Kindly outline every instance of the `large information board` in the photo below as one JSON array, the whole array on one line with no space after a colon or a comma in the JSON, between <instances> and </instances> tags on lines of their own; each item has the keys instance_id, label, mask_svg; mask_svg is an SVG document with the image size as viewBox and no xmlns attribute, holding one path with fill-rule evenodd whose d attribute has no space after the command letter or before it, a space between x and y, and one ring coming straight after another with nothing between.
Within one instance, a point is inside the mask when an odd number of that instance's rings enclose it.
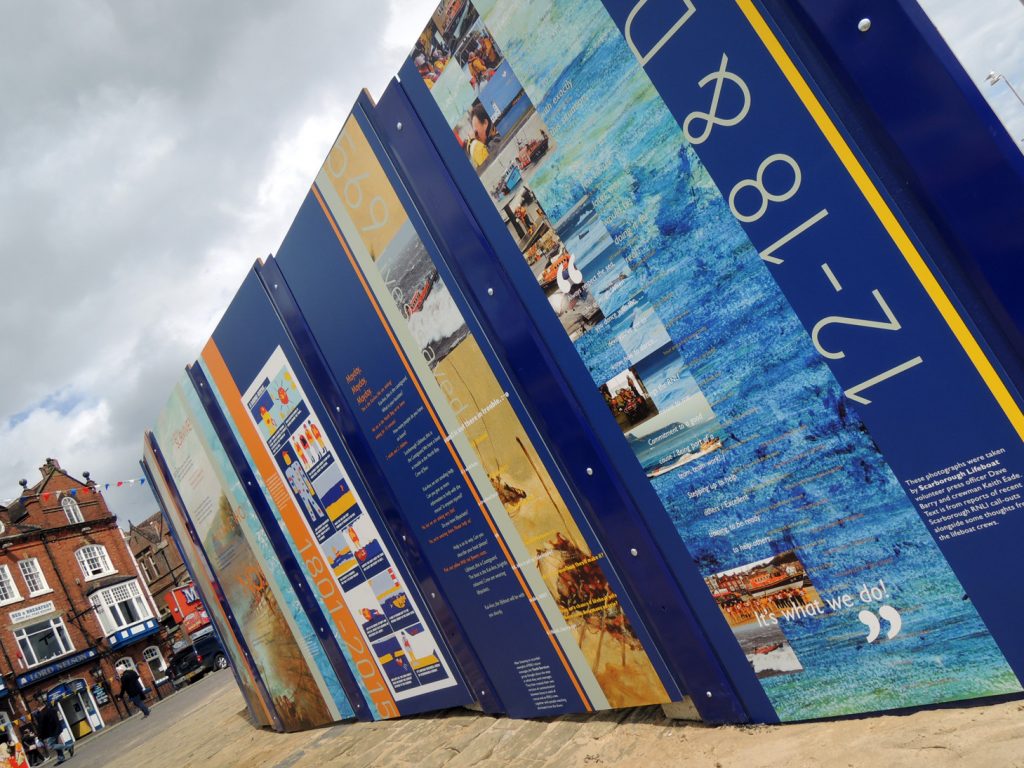
<instances>
[{"instance_id":1,"label":"large information board","mask_svg":"<svg viewBox=\"0 0 1024 768\"><path fill-rule=\"evenodd\" d=\"M354 711L295 592L287 580L280 563L189 379L185 377L176 387L158 421L155 436L168 471L189 514L190 524L245 638L254 663L270 695L285 731L301 730L353 717Z\"/></svg>"},{"instance_id":2,"label":"large information board","mask_svg":"<svg viewBox=\"0 0 1024 768\"><path fill-rule=\"evenodd\" d=\"M200 549L190 525L180 497L167 474L167 467L151 432L144 436L142 465L153 493L194 584L198 591L220 641L230 660L230 667L235 677L254 723L262 727L272 727L279 730L283 727L274 707L269 693L252 661L252 656L217 581Z\"/></svg>"},{"instance_id":3,"label":"large information board","mask_svg":"<svg viewBox=\"0 0 1024 768\"><path fill-rule=\"evenodd\" d=\"M662 504L644 510L657 528L666 514L686 549L663 542L667 558L691 557L776 711L782 719L800 719L1021 691L1020 607L1007 611L1004 591L990 589L995 570L1010 580L1016 558L1004 543L1021 530L1024 417L1014 396L931 267L753 2L612 3L539 0L504 2L443 2L416 44L402 81L450 165L472 167L478 180L462 190L482 220L499 216L504 230L495 250L519 249L519 264L495 258L495 268L511 270L524 302L559 352L571 346L589 374L588 382L568 363L565 373L582 398L602 398L607 411L595 426L615 453L607 428L614 422L636 464L619 463L632 484L649 483ZM555 316L565 337L552 337Z\"/></svg>"},{"instance_id":4,"label":"large information board","mask_svg":"<svg viewBox=\"0 0 1024 768\"><path fill-rule=\"evenodd\" d=\"M376 512L368 504L347 466L343 447L259 279L254 271L248 278L204 350L199 365L213 388L231 429L282 526L286 545L302 567L310 589L316 592L331 620L330 631L346 649L366 699L373 704L375 717L387 718L467 703L471 700L453 659Z\"/></svg>"},{"instance_id":5,"label":"large information board","mask_svg":"<svg viewBox=\"0 0 1024 768\"><path fill-rule=\"evenodd\" d=\"M256 265L164 413L144 459L193 570L223 611L217 617L256 720L289 730L352 715L382 719L477 701L488 712L541 716L665 702L690 694L709 721L794 721L1017 693L1024 677L1024 596L1012 589L1024 520L1024 415L1021 398L992 351L1019 377L1021 368L996 330L1001 316L955 265L953 237L927 215L927 191L885 187L904 167L819 40L804 33L824 11L766 0L791 37L785 40L761 0L442 0L379 105L360 96L275 257Z\"/></svg>"},{"instance_id":6,"label":"large information board","mask_svg":"<svg viewBox=\"0 0 1024 768\"><path fill-rule=\"evenodd\" d=\"M667 702L675 687L658 660L598 542L556 477L519 413L518 399L483 347L446 280L447 269L392 182L362 110L358 109L345 125L276 260L305 317L354 420L422 550L507 711L524 716Z\"/></svg>"}]
</instances>

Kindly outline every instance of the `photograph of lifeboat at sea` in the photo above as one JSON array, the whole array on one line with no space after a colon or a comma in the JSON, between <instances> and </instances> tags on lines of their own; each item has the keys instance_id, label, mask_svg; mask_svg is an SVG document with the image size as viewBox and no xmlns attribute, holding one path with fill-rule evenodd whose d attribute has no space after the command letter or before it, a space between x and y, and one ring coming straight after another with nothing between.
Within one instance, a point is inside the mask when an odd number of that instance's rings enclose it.
<instances>
[{"instance_id":1,"label":"photograph of lifeboat at sea","mask_svg":"<svg viewBox=\"0 0 1024 768\"><path fill-rule=\"evenodd\" d=\"M711 411L703 395L698 394L666 411L649 418L625 433L627 440L648 477L653 479L678 469L723 448L723 430Z\"/></svg>"},{"instance_id":2,"label":"photograph of lifeboat at sea","mask_svg":"<svg viewBox=\"0 0 1024 768\"><path fill-rule=\"evenodd\" d=\"M378 269L389 287L389 296L395 301L408 323L408 328L424 353L425 359L432 369L451 352L469 333L468 329L445 284L411 222L406 221L377 261Z\"/></svg>"},{"instance_id":3,"label":"photograph of lifeboat at sea","mask_svg":"<svg viewBox=\"0 0 1024 768\"><path fill-rule=\"evenodd\" d=\"M800 672L803 668L781 629L789 618L820 614L822 601L803 564L793 549L706 577L705 582L759 678Z\"/></svg>"}]
</instances>

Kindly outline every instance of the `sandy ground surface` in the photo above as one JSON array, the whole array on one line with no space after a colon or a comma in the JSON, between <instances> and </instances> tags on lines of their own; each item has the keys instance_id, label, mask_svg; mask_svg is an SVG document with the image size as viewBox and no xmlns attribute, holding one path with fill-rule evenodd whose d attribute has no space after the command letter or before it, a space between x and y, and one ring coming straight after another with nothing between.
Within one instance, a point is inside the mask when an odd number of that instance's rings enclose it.
<instances>
[{"instance_id":1,"label":"sandy ground surface","mask_svg":"<svg viewBox=\"0 0 1024 768\"><path fill-rule=\"evenodd\" d=\"M888 766L1024 768L1024 701L916 712L912 714L785 726L709 727L696 723L667 721L658 706L537 721L512 720L460 710L390 722L348 724L296 734L280 734L257 730L249 724L241 697L229 672L220 672L201 681L156 706L148 721L137 716L81 744L67 768L197 768L321 766L419 768L485 768L514 765L518 768L605 766L686 766L690 768L799 768L814 766L861 768Z\"/></svg>"}]
</instances>

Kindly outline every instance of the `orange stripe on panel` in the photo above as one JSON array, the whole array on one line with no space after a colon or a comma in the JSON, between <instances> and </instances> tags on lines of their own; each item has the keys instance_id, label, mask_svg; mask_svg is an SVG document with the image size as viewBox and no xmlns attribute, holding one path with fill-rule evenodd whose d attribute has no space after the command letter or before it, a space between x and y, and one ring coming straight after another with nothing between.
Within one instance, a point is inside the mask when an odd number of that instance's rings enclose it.
<instances>
[{"instance_id":1,"label":"orange stripe on panel","mask_svg":"<svg viewBox=\"0 0 1024 768\"><path fill-rule=\"evenodd\" d=\"M323 560L317 543L309 532L304 519L287 492L270 455L251 422L243 405L241 393L212 338L203 350L202 356L236 426L270 494L272 501L289 532L304 561L306 568L343 639L357 667L356 671L382 718L398 717L400 713L380 671L373 651L365 641L349 610L339 586L329 565Z\"/></svg>"},{"instance_id":2,"label":"orange stripe on panel","mask_svg":"<svg viewBox=\"0 0 1024 768\"><path fill-rule=\"evenodd\" d=\"M466 478L466 483L513 572L518 580L548 637L587 711L593 711L592 706L542 611L533 597L532 591L519 570L501 534L493 520L451 441L445 439L446 432L405 355L345 240L318 188L314 183L312 190L365 292L417 392L460 471Z\"/></svg>"}]
</instances>

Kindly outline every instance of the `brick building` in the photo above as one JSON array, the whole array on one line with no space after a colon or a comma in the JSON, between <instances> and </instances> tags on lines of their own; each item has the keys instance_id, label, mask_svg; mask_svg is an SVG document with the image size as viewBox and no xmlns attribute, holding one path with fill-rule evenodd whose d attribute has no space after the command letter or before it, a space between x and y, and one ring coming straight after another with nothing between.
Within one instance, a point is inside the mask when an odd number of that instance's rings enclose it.
<instances>
[{"instance_id":1,"label":"brick building","mask_svg":"<svg viewBox=\"0 0 1024 768\"><path fill-rule=\"evenodd\" d=\"M15 719L38 707L44 697L56 703L75 738L81 738L120 719L120 712L110 693L119 691L113 667L122 661L137 669L147 687L152 687L151 661L158 667L163 663L163 652L153 641L159 629L158 612L117 522L86 472L82 481L64 472L56 461L48 458L40 470L42 479L32 487L23 480L21 497L0 510L0 711Z\"/></svg>"},{"instance_id":2,"label":"brick building","mask_svg":"<svg viewBox=\"0 0 1024 768\"><path fill-rule=\"evenodd\" d=\"M179 620L169 609L168 597L175 589L191 583L191 579L180 553L161 513L157 512L137 525L132 522L126 535L128 545L136 560L148 589L157 607L159 620L164 629L161 635L161 646L167 649L175 639L181 639L181 633L178 628Z\"/></svg>"}]
</instances>

